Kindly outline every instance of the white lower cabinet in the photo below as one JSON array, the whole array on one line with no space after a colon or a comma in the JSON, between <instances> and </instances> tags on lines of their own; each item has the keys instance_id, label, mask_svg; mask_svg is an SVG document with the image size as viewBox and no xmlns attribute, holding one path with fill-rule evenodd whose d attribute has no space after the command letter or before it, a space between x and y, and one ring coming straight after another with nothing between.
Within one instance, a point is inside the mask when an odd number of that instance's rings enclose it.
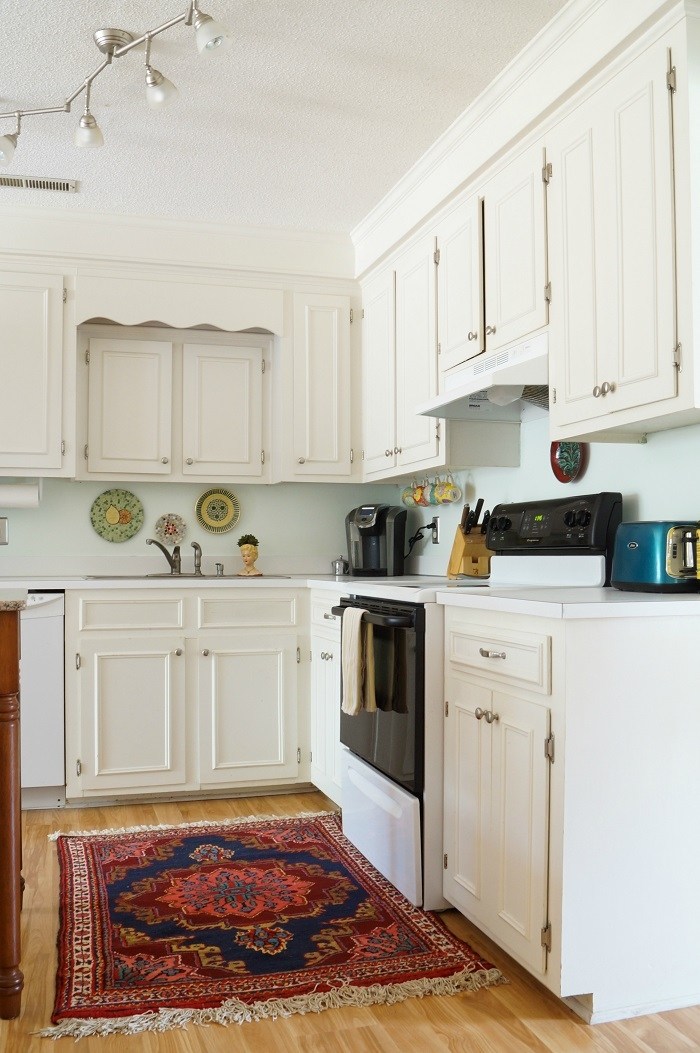
<instances>
[{"instance_id":1,"label":"white lower cabinet","mask_svg":"<svg viewBox=\"0 0 700 1053\"><path fill-rule=\"evenodd\" d=\"M329 592L313 592L311 598L311 750L310 780L336 804L341 805L341 758L340 735L341 678L341 635L340 618L332 613L332 608L342 595Z\"/></svg>"},{"instance_id":2,"label":"white lower cabinet","mask_svg":"<svg viewBox=\"0 0 700 1053\"><path fill-rule=\"evenodd\" d=\"M66 597L66 735L68 799L286 785L298 781L301 748L297 707L298 634L298 595L291 590L222 589L201 591L172 589L69 592Z\"/></svg>"},{"instance_id":3,"label":"white lower cabinet","mask_svg":"<svg viewBox=\"0 0 700 1053\"><path fill-rule=\"evenodd\" d=\"M546 953L542 938L547 916L549 765L542 747L549 734L549 708L471 681L461 673L450 671L445 684L448 707L445 724L445 857L444 896L537 973L546 971Z\"/></svg>"}]
</instances>

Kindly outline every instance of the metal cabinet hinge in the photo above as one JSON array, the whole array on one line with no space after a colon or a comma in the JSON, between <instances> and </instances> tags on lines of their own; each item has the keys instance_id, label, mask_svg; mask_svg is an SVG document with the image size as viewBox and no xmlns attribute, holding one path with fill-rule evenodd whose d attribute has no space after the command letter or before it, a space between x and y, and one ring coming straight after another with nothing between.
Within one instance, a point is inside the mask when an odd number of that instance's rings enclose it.
<instances>
[{"instance_id":1,"label":"metal cabinet hinge","mask_svg":"<svg viewBox=\"0 0 700 1053\"><path fill-rule=\"evenodd\" d=\"M436 423L435 430L435 435L438 442L440 441L441 434L440 423L439 419Z\"/></svg>"},{"instance_id":2,"label":"metal cabinet hinge","mask_svg":"<svg viewBox=\"0 0 700 1053\"><path fill-rule=\"evenodd\" d=\"M351 464L354 463L354 450L352 447L350 450L350 462Z\"/></svg>"},{"instance_id":3,"label":"metal cabinet hinge","mask_svg":"<svg viewBox=\"0 0 700 1053\"><path fill-rule=\"evenodd\" d=\"M552 403L556 405L557 399L557 393L556 388L553 387L551 390L552 398Z\"/></svg>"},{"instance_id":4,"label":"metal cabinet hinge","mask_svg":"<svg viewBox=\"0 0 700 1053\"><path fill-rule=\"evenodd\" d=\"M90 361L90 351L88 348L85 352L85 361L86 365L89 365Z\"/></svg>"},{"instance_id":5,"label":"metal cabinet hinge","mask_svg":"<svg viewBox=\"0 0 700 1053\"><path fill-rule=\"evenodd\" d=\"M353 308L350 308L350 324L352 324L354 320L354 312Z\"/></svg>"},{"instance_id":6,"label":"metal cabinet hinge","mask_svg":"<svg viewBox=\"0 0 700 1053\"><path fill-rule=\"evenodd\" d=\"M264 465L265 463L265 451L263 450L261 450L261 464Z\"/></svg>"},{"instance_id":7,"label":"metal cabinet hinge","mask_svg":"<svg viewBox=\"0 0 700 1053\"><path fill-rule=\"evenodd\" d=\"M433 255L435 265L439 265L440 261L440 257L441 253L439 248L437 248L434 252L434 257Z\"/></svg>"},{"instance_id":8,"label":"metal cabinet hinge","mask_svg":"<svg viewBox=\"0 0 700 1053\"><path fill-rule=\"evenodd\" d=\"M62 294L62 302L65 304L67 301L67 290L63 287Z\"/></svg>"},{"instance_id":9,"label":"metal cabinet hinge","mask_svg":"<svg viewBox=\"0 0 700 1053\"><path fill-rule=\"evenodd\" d=\"M682 361L681 357L682 349L682 345L679 341L676 345L673 351L673 364L676 369L680 372L682 371Z\"/></svg>"},{"instance_id":10,"label":"metal cabinet hinge","mask_svg":"<svg viewBox=\"0 0 700 1053\"><path fill-rule=\"evenodd\" d=\"M544 288L544 298L547 303L551 303L552 297L552 290L551 281L548 281Z\"/></svg>"},{"instance_id":11,"label":"metal cabinet hinge","mask_svg":"<svg viewBox=\"0 0 700 1053\"><path fill-rule=\"evenodd\" d=\"M301 762L301 749L297 747L297 763L300 764Z\"/></svg>"},{"instance_id":12,"label":"metal cabinet hinge","mask_svg":"<svg viewBox=\"0 0 700 1053\"><path fill-rule=\"evenodd\" d=\"M552 946L552 930L551 923L547 922L545 926L541 929L541 946L545 948L549 952L551 952Z\"/></svg>"},{"instance_id":13,"label":"metal cabinet hinge","mask_svg":"<svg viewBox=\"0 0 700 1053\"><path fill-rule=\"evenodd\" d=\"M671 66L667 73L666 79L667 87L670 92L675 93L677 89L676 66Z\"/></svg>"},{"instance_id":14,"label":"metal cabinet hinge","mask_svg":"<svg viewBox=\"0 0 700 1053\"><path fill-rule=\"evenodd\" d=\"M265 374L266 370L266 363L263 357L261 364L261 370L262 374Z\"/></svg>"},{"instance_id":15,"label":"metal cabinet hinge","mask_svg":"<svg viewBox=\"0 0 700 1053\"><path fill-rule=\"evenodd\" d=\"M76 776L80 777L82 772L82 765L80 760L79 758L76 762Z\"/></svg>"},{"instance_id":16,"label":"metal cabinet hinge","mask_svg":"<svg viewBox=\"0 0 700 1053\"><path fill-rule=\"evenodd\" d=\"M552 177L553 171L553 167L551 162L543 164L542 171L542 182L548 185Z\"/></svg>"},{"instance_id":17,"label":"metal cabinet hinge","mask_svg":"<svg viewBox=\"0 0 700 1053\"><path fill-rule=\"evenodd\" d=\"M446 852L443 856L443 869L447 870L448 866L448 855Z\"/></svg>"},{"instance_id":18,"label":"metal cabinet hinge","mask_svg":"<svg viewBox=\"0 0 700 1053\"><path fill-rule=\"evenodd\" d=\"M449 713L449 702L447 699L445 702L445 708L444 713L445 717L448 717Z\"/></svg>"},{"instance_id":19,"label":"metal cabinet hinge","mask_svg":"<svg viewBox=\"0 0 700 1053\"><path fill-rule=\"evenodd\" d=\"M437 354L440 355L441 353L441 344L442 343L438 342L437 347Z\"/></svg>"},{"instance_id":20,"label":"metal cabinet hinge","mask_svg":"<svg viewBox=\"0 0 700 1053\"><path fill-rule=\"evenodd\" d=\"M300 647L297 647L296 652L296 656L297 664L300 664L301 660L301 656Z\"/></svg>"},{"instance_id":21,"label":"metal cabinet hinge","mask_svg":"<svg viewBox=\"0 0 700 1053\"><path fill-rule=\"evenodd\" d=\"M81 667L81 657L79 653L76 653L75 658L75 667L78 671Z\"/></svg>"},{"instance_id":22,"label":"metal cabinet hinge","mask_svg":"<svg viewBox=\"0 0 700 1053\"><path fill-rule=\"evenodd\" d=\"M361 311L361 318L364 319L365 315L364 307Z\"/></svg>"},{"instance_id":23,"label":"metal cabinet hinge","mask_svg":"<svg viewBox=\"0 0 700 1053\"><path fill-rule=\"evenodd\" d=\"M61 455L65 457L66 449L66 445L65 440L61 440Z\"/></svg>"},{"instance_id":24,"label":"metal cabinet hinge","mask_svg":"<svg viewBox=\"0 0 700 1053\"><path fill-rule=\"evenodd\" d=\"M84 444L84 458L87 462L88 458L88 444Z\"/></svg>"},{"instance_id":25,"label":"metal cabinet hinge","mask_svg":"<svg viewBox=\"0 0 700 1053\"><path fill-rule=\"evenodd\" d=\"M546 759L550 761L550 763L554 763L554 735L550 734L545 740L544 747L544 754Z\"/></svg>"}]
</instances>

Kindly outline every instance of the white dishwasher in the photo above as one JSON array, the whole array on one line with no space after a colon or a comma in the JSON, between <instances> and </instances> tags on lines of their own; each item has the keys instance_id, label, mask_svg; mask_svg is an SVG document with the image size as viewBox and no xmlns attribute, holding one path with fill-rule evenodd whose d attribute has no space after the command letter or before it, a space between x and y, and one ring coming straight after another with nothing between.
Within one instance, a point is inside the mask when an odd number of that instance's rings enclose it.
<instances>
[{"instance_id":1,"label":"white dishwasher","mask_svg":"<svg viewBox=\"0 0 700 1053\"><path fill-rule=\"evenodd\" d=\"M22 808L52 808L65 806L64 705L64 594L55 592L40 593L29 591L27 605L21 613L20 700Z\"/></svg>"}]
</instances>

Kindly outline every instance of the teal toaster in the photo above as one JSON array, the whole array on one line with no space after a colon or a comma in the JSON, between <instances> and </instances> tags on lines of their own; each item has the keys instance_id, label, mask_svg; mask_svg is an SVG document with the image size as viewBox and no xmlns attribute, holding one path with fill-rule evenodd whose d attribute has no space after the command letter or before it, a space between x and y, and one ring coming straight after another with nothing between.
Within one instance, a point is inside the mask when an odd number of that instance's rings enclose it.
<instances>
[{"instance_id":1,"label":"teal toaster","mask_svg":"<svg viewBox=\"0 0 700 1053\"><path fill-rule=\"evenodd\" d=\"M624 591L664 592L697 591L700 586L692 561L688 562L686 546L691 536L695 538L697 522L659 521L621 522L615 535L611 576L611 586Z\"/></svg>"}]
</instances>

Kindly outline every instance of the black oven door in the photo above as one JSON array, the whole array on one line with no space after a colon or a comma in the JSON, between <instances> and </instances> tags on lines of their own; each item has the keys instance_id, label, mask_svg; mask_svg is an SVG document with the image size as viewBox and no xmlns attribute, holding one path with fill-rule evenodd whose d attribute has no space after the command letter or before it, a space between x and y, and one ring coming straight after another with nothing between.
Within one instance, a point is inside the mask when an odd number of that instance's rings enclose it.
<instances>
[{"instance_id":1,"label":"black oven door","mask_svg":"<svg viewBox=\"0 0 700 1053\"><path fill-rule=\"evenodd\" d=\"M335 613L340 613L348 606L361 607L368 612L365 618L371 622L373 631L374 687L377 709L373 712L361 711L354 716L341 711L340 726L340 741L356 755L416 796L422 797L424 777L424 661L425 617L422 605L385 601L364 597L343 598Z\"/></svg>"}]
</instances>

